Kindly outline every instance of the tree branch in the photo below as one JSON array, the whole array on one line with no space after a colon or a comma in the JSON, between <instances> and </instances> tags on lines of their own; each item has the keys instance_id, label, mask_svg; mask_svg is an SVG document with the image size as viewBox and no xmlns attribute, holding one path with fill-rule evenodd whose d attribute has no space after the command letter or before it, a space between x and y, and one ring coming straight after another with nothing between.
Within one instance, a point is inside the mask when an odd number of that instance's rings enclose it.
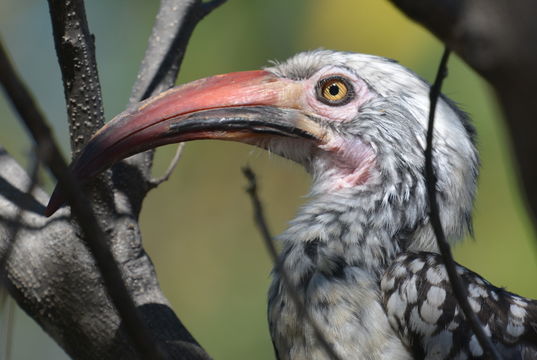
<instances>
[{"instance_id":1,"label":"tree branch","mask_svg":"<svg viewBox=\"0 0 537 360\"><path fill-rule=\"evenodd\" d=\"M424 175L427 191L431 223L444 264L447 271L448 277L456 299L479 342L487 355L492 359L497 360L501 360L502 358L490 339L486 334L482 325L469 303L467 290L457 272L455 263L452 255L450 246L445 237L440 217L439 209L436 197L436 190L437 180L433 165L433 143L435 114L437 102L441 92L442 83L447 74L447 62L451 51L446 47L440 62L435 81L431 87L429 96L430 102L429 116L426 141Z\"/></svg>"},{"instance_id":2,"label":"tree branch","mask_svg":"<svg viewBox=\"0 0 537 360\"><path fill-rule=\"evenodd\" d=\"M71 147L75 157L89 139L104 123L104 114L100 84L95 56L94 36L90 34L86 17L83 0L48 0L52 24L56 50L64 84L64 90L67 109Z\"/></svg>"},{"instance_id":3,"label":"tree branch","mask_svg":"<svg viewBox=\"0 0 537 360\"><path fill-rule=\"evenodd\" d=\"M537 142L533 139L537 129L534 105L537 101L537 73L535 69L537 62L537 43L534 38L537 33L537 23L534 16L537 12L537 3L532 0L521 0L514 2L503 0L439 0L435 1L415 0L389 0L411 18L424 26L434 34L491 84L496 93L509 129L526 199L535 226L537 226L537 171L533 155L537 153Z\"/></svg>"},{"instance_id":4,"label":"tree branch","mask_svg":"<svg viewBox=\"0 0 537 360\"><path fill-rule=\"evenodd\" d=\"M102 231L89 204L85 198L77 182L72 175L55 142L44 118L28 91L22 83L8 60L1 43L0 44L0 67L3 71L0 75L0 81L13 105L35 141L40 155L58 181L84 234L85 243L92 254L99 269L108 294L125 325L126 331L144 359L164 359L164 356L152 340L145 326L140 317L125 285L115 259L109 247L105 235ZM13 246L8 246L9 250Z\"/></svg>"},{"instance_id":5,"label":"tree branch","mask_svg":"<svg viewBox=\"0 0 537 360\"><path fill-rule=\"evenodd\" d=\"M214 0L206 3L200 0L162 0L144 57L141 63L137 78L132 90L129 102L129 107L148 97L156 95L174 86L191 34L198 23L213 10L225 2L225 0ZM119 189L128 193L132 206L134 214L138 215L141 208L141 204L148 191L153 188L151 171L153 158L155 149L131 157L123 162L126 166L116 167L114 172L115 182Z\"/></svg>"},{"instance_id":6,"label":"tree branch","mask_svg":"<svg viewBox=\"0 0 537 360\"><path fill-rule=\"evenodd\" d=\"M26 196L22 190L27 180L25 173L4 151L0 151L0 255L7 248L4 230L13 224L14 215L20 206L25 210L23 215L20 236L6 265L9 290L21 307L31 315L74 359L136 359L135 345L126 335L131 327L119 319L104 291L92 258L81 244L81 236L76 226L71 223L65 208L49 220L41 216L45 195L38 190L36 198ZM138 169L123 163L115 167L112 188L101 181L92 185L94 191L93 203L102 227L109 236L110 245L129 291L151 333L151 337L170 359L209 359L207 353L200 347L173 312L159 287L153 265L143 249L137 219L143 198L146 192L151 161L144 161ZM162 19L161 26L169 19L173 26L163 27L157 31L155 38L167 38L170 32L185 40L180 44L183 52L192 29L200 19L223 1L204 3L200 1L163 0L171 14L161 8L160 12L170 16ZM86 87L86 92L72 93L67 90L70 77L81 75L67 72L63 74L67 94L71 94L70 101L84 102L86 96L100 96L100 92L95 92L96 87ZM190 30L187 37L177 35L176 31L181 32L186 21ZM148 62L162 64L162 59L155 55ZM173 85L174 79L169 76L165 80L167 88ZM197 21L188 20L193 12L198 12ZM178 52L178 48L168 46L169 52ZM134 177L127 176L129 170L138 174ZM143 186L138 186L140 182L132 178L143 179ZM75 111L69 115L75 117L81 113ZM67 51L62 56L73 55Z\"/></svg>"},{"instance_id":7,"label":"tree branch","mask_svg":"<svg viewBox=\"0 0 537 360\"><path fill-rule=\"evenodd\" d=\"M175 169L178 164L178 163L181 158L185 143L179 143L176 149L176 152L164 174L159 177L151 179L149 182L151 187L156 187L165 182L168 181L171 175Z\"/></svg>"},{"instance_id":8,"label":"tree branch","mask_svg":"<svg viewBox=\"0 0 537 360\"><path fill-rule=\"evenodd\" d=\"M5 274L5 268L6 262L9 258L15 244L20 230L21 230L22 224L23 208L19 208L13 220L13 226L8 230L7 243L6 249L0 256L0 270L3 277ZM25 192L27 196L31 196L37 184L40 160L38 157L39 152L36 152L36 156L32 160L32 164L30 174L30 181ZM2 45L0 41L0 65L2 61ZM1 280L5 282L5 279ZM2 302L0 299L0 305Z\"/></svg>"},{"instance_id":9,"label":"tree branch","mask_svg":"<svg viewBox=\"0 0 537 360\"><path fill-rule=\"evenodd\" d=\"M149 40L147 49L141 64L136 81L133 86L129 102L129 106L171 88L175 83L186 49L188 42L195 27L201 20L213 10L225 2L226 0L215 0L204 3L200 0L188 0L184 1L170 0L162 0L160 8Z\"/></svg>"},{"instance_id":10,"label":"tree branch","mask_svg":"<svg viewBox=\"0 0 537 360\"><path fill-rule=\"evenodd\" d=\"M11 360L11 356L13 340L13 332L15 321L15 304L13 299L9 297L4 285L8 279L5 278L6 272L6 263L12 252L19 233L22 227L22 218L24 210L20 207L15 214L12 226L8 230L6 250L0 254L0 276L1 280L0 289L0 308L4 315L4 318L0 326L0 334L1 338L0 345L0 359ZM30 197L37 185L40 161L39 156L40 152L35 152L35 156L33 156L30 172L30 181L25 192Z\"/></svg>"}]
</instances>

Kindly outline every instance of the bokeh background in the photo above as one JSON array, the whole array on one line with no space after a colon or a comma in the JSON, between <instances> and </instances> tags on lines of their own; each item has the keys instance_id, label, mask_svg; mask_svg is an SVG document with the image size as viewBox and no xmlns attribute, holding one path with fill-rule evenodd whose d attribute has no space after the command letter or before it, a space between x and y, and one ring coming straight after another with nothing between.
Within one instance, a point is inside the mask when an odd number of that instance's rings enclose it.
<instances>
[{"instance_id":1,"label":"bokeh background","mask_svg":"<svg viewBox=\"0 0 537 360\"><path fill-rule=\"evenodd\" d=\"M266 321L266 290L269 283L270 261L254 225L241 167L249 163L258 174L269 223L274 233L281 232L305 198L309 184L308 176L296 165L240 144L208 141L188 144L177 170L169 181L150 193L144 205L141 222L145 245L156 266L162 288L182 320L215 359L273 359ZM432 79L443 47L436 39L401 14L386 1L229 0L226 4L202 21L193 34L178 82L183 82L218 73L260 68L270 60L282 60L299 51L321 47L376 54L397 59L427 79ZM457 58L452 57L444 91L472 116L478 129L482 164L479 190L474 219L476 237L455 248L456 260L483 275L495 284L529 297L537 297L535 238L521 200L505 129L489 87ZM61 79L53 48L47 3L41 0L1 0L0 5L0 34L17 67L52 124L57 138L68 156L68 137ZM96 37L97 55L107 119L111 118L125 107L159 2L143 0L86 1L90 28ZM17 311L13 359L66 359L65 355L31 319ZM4 97L0 97L0 143L24 165L32 149L28 137ZM158 152L155 174L164 171L176 148L169 145ZM53 182L45 173L42 185L50 191Z\"/></svg>"}]
</instances>

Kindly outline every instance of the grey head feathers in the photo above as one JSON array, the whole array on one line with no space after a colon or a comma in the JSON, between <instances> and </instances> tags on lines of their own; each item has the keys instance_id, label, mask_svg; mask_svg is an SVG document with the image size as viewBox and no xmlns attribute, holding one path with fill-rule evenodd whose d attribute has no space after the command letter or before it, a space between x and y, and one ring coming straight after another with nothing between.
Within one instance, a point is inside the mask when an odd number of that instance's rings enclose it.
<instances>
[{"instance_id":1,"label":"grey head feathers","mask_svg":"<svg viewBox=\"0 0 537 360\"><path fill-rule=\"evenodd\" d=\"M326 118L327 125L346 136L366 142L375 152L374 176L363 185L344 190L339 194L327 191L320 185L330 170L326 162L314 160L309 170L313 176L312 202L308 204L298 218L313 211L317 198L323 208L332 198L340 196L346 198L349 211L362 207L368 211L376 211L385 221L378 221L380 226L390 225L394 228L404 229L404 248L420 250L434 250L435 246L428 222L428 212L423 174L425 140L429 107L429 85L413 72L392 60L377 56L327 50L317 50L298 54L288 60L266 69L281 77L299 80L309 79L317 72L327 67L341 68L354 74L366 83L372 96L368 101L362 104L355 118L347 122L332 122ZM434 162L438 183L438 199L445 231L451 242L460 239L471 227L471 214L476 188L479 161L475 143L475 132L466 115L444 96L437 107L434 149ZM374 200L370 193L376 193L379 198ZM371 201L377 201L377 206L370 205ZM329 197L323 202L322 197Z\"/></svg>"}]
</instances>

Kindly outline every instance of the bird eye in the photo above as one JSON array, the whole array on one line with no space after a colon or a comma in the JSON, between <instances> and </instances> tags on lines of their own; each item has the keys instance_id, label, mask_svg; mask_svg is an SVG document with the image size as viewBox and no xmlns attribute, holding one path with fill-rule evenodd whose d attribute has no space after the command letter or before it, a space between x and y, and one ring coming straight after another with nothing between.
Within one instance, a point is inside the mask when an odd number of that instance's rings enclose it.
<instances>
[{"instance_id":1,"label":"bird eye","mask_svg":"<svg viewBox=\"0 0 537 360\"><path fill-rule=\"evenodd\" d=\"M349 81L339 76L335 76L320 80L317 86L317 98L322 102L328 105L337 106L347 104L352 98L354 94L354 91Z\"/></svg>"}]
</instances>

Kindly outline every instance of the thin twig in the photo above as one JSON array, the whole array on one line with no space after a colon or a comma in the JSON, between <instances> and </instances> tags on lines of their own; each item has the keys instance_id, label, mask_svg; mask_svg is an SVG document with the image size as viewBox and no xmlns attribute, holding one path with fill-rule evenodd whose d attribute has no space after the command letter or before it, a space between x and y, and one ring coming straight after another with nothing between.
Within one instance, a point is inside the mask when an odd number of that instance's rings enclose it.
<instances>
[{"instance_id":1,"label":"thin twig","mask_svg":"<svg viewBox=\"0 0 537 360\"><path fill-rule=\"evenodd\" d=\"M70 172L50 129L43 115L27 89L18 76L7 57L1 42L0 43L0 81L8 97L29 131L40 150L43 161L49 168L58 181L85 236L85 243L96 261L96 265L101 274L106 289L121 319L124 323L124 329L143 358L148 359L165 359L164 355L153 341L143 322L129 293L124 283L120 270L110 249L104 233L100 227L95 216L78 183Z\"/></svg>"},{"instance_id":2,"label":"thin twig","mask_svg":"<svg viewBox=\"0 0 537 360\"><path fill-rule=\"evenodd\" d=\"M185 143L179 143L176 150L175 154L169 165L167 169L161 177L151 179L149 182L152 187L156 187L163 183L164 182L168 181L171 175L178 164L180 159L181 158Z\"/></svg>"},{"instance_id":3,"label":"thin twig","mask_svg":"<svg viewBox=\"0 0 537 360\"><path fill-rule=\"evenodd\" d=\"M262 205L257 193L257 183L255 173L248 165L242 169L244 175L248 181L247 193L249 194L252 201L254 213L254 219L256 224L260 231L262 238L274 264L276 272L279 273L283 281L298 312L303 315L307 323L311 325L314 331L315 336L328 356L334 360L342 360L327 340L323 331L318 324L312 317L301 298L297 290L285 269L282 265L278 258L278 254L266 222Z\"/></svg>"},{"instance_id":4,"label":"thin twig","mask_svg":"<svg viewBox=\"0 0 537 360\"><path fill-rule=\"evenodd\" d=\"M443 80L447 75L447 62L451 51L446 47L439 65L438 71L434 82L430 90L430 106L425 155L425 178L430 209L430 218L432 227L436 237L439 250L446 268L453 292L467 320L470 324L481 346L487 355L496 360L503 359L485 332L479 320L468 302L468 295L467 290L457 272L456 267L451 251L450 247L445 237L439 214L439 209L436 197L436 186L437 180L433 165L433 144L435 112L437 103L440 93Z\"/></svg>"}]
</instances>

